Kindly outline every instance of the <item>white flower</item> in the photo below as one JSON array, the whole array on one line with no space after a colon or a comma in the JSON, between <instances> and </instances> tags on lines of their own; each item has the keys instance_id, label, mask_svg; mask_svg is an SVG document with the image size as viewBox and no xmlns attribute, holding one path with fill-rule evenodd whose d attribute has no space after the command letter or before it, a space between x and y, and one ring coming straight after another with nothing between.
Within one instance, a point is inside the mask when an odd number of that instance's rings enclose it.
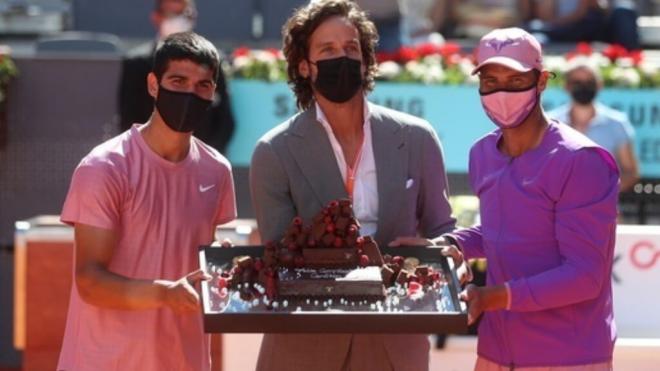
<instances>
[{"instance_id":1,"label":"white flower","mask_svg":"<svg viewBox=\"0 0 660 371\"><path fill-rule=\"evenodd\" d=\"M251 63L251 59L247 56L239 56L233 59L233 67L235 71L237 71L242 69L246 67Z\"/></svg>"},{"instance_id":2,"label":"white flower","mask_svg":"<svg viewBox=\"0 0 660 371\"><path fill-rule=\"evenodd\" d=\"M578 67L586 67L591 70L598 71L599 69L598 65L595 64L593 60L588 57L584 56L578 56L571 59L565 64L561 70L562 73L565 73L574 69Z\"/></svg>"},{"instance_id":3,"label":"white flower","mask_svg":"<svg viewBox=\"0 0 660 371\"><path fill-rule=\"evenodd\" d=\"M255 50L251 53L253 53L254 57L257 61L270 64L271 63L275 64L277 60L276 56L271 53L267 51L259 50Z\"/></svg>"},{"instance_id":4,"label":"white flower","mask_svg":"<svg viewBox=\"0 0 660 371\"><path fill-rule=\"evenodd\" d=\"M434 64L441 65L442 63L442 56L438 54L433 54L427 56L422 59L422 63L426 64L427 65L436 65Z\"/></svg>"},{"instance_id":5,"label":"white flower","mask_svg":"<svg viewBox=\"0 0 660 371\"><path fill-rule=\"evenodd\" d=\"M593 53L588 57L589 63L592 63L592 65L600 67L605 67L610 66L611 62L609 58L600 53Z\"/></svg>"},{"instance_id":6,"label":"white flower","mask_svg":"<svg viewBox=\"0 0 660 371\"><path fill-rule=\"evenodd\" d=\"M423 82L428 84L435 83L439 83L443 81L445 77L445 73L440 64L434 64L428 66L426 73L422 78Z\"/></svg>"},{"instance_id":7,"label":"white flower","mask_svg":"<svg viewBox=\"0 0 660 371\"><path fill-rule=\"evenodd\" d=\"M654 64L647 61L642 61L638 66L640 70L644 75L648 76L652 76L656 74L660 70L659 66Z\"/></svg>"},{"instance_id":8,"label":"white flower","mask_svg":"<svg viewBox=\"0 0 660 371\"><path fill-rule=\"evenodd\" d=\"M546 69L550 71L562 71L567 62L565 58L558 56L547 56L543 58L543 63Z\"/></svg>"},{"instance_id":9,"label":"white flower","mask_svg":"<svg viewBox=\"0 0 660 371\"><path fill-rule=\"evenodd\" d=\"M462 58L459 62L458 65L460 70L464 75L469 76L473 73L472 72L476 66L474 65L470 59L466 58Z\"/></svg>"},{"instance_id":10,"label":"white flower","mask_svg":"<svg viewBox=\"0 0 660 371\"><path fill-rule=\"evenodd\" d=\"M389 80L396 78L401 72L401 68L399 64L395 62L391 61L387 61L382 63L378 67L378 74L383 78Z\"/></svg>"},{"instance_id":11,"label":"white flower","mask_svg":"<svg viewBox=\"0 0 660 371\"><path fill-rule=\"evenodd\" d=\"M623 68L617 67L612 70L611 75L612 79L618 83L623 86L630 87L634 87L639 86L640 82L641 82L641 78L638 72L633 68Z\"/></svg>"},{"instance_id":12,"label":"white flower","mask_svg":"<svg viewBox=\"0 0 660 371\"><path fill-rule=\"evenodd\" d=\"M629 68L634 66L634 61L629 57L621 57L616 60L616 65L623 68Z\"/></svg>"},{"instance_id":13,"label":"white flower","mask_svg":"<svg viewBox=\"0 0 660 371\"><path fill-rule=\"evenodd\" d=\"M418 79L422 79L426 73L426 69L424 65L416 61L410 61L405 64L405 70L409 72L412 76L413 78Z\"/></svg>"}]
</instances>

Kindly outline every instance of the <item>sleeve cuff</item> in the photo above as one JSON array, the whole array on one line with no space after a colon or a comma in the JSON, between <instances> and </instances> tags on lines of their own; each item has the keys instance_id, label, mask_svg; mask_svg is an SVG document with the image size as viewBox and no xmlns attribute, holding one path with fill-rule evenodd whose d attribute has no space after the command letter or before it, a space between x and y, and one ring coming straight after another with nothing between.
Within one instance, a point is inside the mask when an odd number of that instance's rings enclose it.
<instances>
[{"instance_id":1,"label":"sleeve cuff","mask_svg":"<svg viewBox=\"0 0 660 371\"><path fill-rule=\"evenodd\" d=\"M449 244L457 246L458 248L461 252L462 254L464 251L463 246L461 246L460 242L452 235L447 233L440 236L440 238L444 238L445 242Z\"/></svg>"}]
</instances>

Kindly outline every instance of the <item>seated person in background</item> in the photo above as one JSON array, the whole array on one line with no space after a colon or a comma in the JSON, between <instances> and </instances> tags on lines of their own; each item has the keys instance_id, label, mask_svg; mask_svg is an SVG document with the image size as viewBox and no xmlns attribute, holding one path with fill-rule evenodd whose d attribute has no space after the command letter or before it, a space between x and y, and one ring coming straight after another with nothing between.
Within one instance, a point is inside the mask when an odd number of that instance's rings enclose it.
<instances>
[{"instance_id":1,"label":"seated person in background","mask_svg":"<svg viewBox=\"0 0 660 371\"><path fill-rule=\"evenodd\" d=\"M526 5L527 1L515 0L449 0L449 11L451 20L455 23L457 28L456 33L471 37L480 37L496 28L515 26L519 24L522 19L522 15L528 12L521 7Z\"/></svg>"},{"instance_id":2,"label":"seated person in background","mask_svg":"<svg viewBox=\"0 0 660 371\"><path fill-rule=\"evenodd\" d=\"M586 135L595 142L607 150L615 157L620 170L621 181L620 186L621 191L629 191L639 179L638 166L633 146L634 129L627 118L625 113L615 110L595 101L598 92L604 84L599 70L585 60L577 57L569 65L565 75L565 89L571 96L571 102L548 113L549 116L567 124Z\"/></svg>"},{"instance_id":3,"label":"seated person in background","mask_svg":"<svg viewBox=\"0 0 660 371\"><path fill-rule=\"evenodd\" d=\"M169 35L178 32L191 31L194 27L197 12L194 0L155 0L155 6L151 16L151 21L158 32L156 40L142 45L128 52L127 58L123 62L119 93L120 131L126 131L135 123L143 123L149 118L153 109L154 100L147 90L147 76L152 70L153 59L157 44ZM216 92L214 100L206 116L195 132L195 136L222 153L226 153L226 149L234 130L234 120L232 115L225 77L221 69L216 82Z\"/></svg>"},{"instance_id":4,"label":"seated person in background","mask_svg":"<svg viewBox=\"0 0 660 371\"><path fill-rule=\"evenodd\" d=\"M355 0L359 7L366 12L375 25L379 35L379 40L377 47L377 52L396 52L401 46L401 35L400 14L398 0Z\"/></svg>"},{"instance_id":5,"label":"seated person in background","mask_svg":"<svg viewBox=\"0 0 660 371\"><path fill-rule=\"evenodd\" d=\"M431 43L440 44L444 43L444 39L439 32L443 27L447 18L449 6L448 0L399 0L399 7L401 14L401 39L403 44L408 45L413 45L427 43Z\"/></svg>"},{"instance_id":6,"label":"seated person in background","mask_svg":"<svg viewBox=\"0 0 660 371\"><path fill-rule=\"evenodd\" d=\"M528 31L541 34L550 40L562 42L581 41L601 41L621 45L630 50L640 49L636 21L637 15L631 2L594 0L524 0L525 19L529 20Z\"/></svg>"}]
</instances>

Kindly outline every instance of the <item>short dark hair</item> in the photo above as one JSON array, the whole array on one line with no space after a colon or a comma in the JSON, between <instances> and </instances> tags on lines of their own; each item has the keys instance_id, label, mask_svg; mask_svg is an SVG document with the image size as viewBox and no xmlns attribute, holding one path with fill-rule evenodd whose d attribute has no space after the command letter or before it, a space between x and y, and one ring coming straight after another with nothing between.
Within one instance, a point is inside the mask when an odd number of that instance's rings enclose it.
<instances>
[{"instance_id":1,"label":"short dark hair","mask_svg":"<svg viewBox=\"0 0 660 371\"><path fill-rule=\"evenodd\" d=\"M307 59L310 47L309 43L312 33L326 20L334 16L346 17L358 30L363 62L367 67L362 86L365 91L373 90L375 76L377 71L377 63L375 53L378 36L375 26L355 2L348 0L317 0L295 10L293 15L288 19L282 30L283 36L283 53L287 62L288 82L296 96L297 106L301 109L306 109L310 107L313 101L313 93L310 79L300 75L298 68L300 62Z\"/></svg>"},{"instance_id":2,"label":"short dark hair","mask_svg":"<svg viewBox=\"0 0 660 371\"><path fill-rule=\"evenodd\" d=\"M155 51L153 62L153 72L160 82L171 61L188 60L207 67L213 71L213 77L214 81L218 79L220 61L219 54L217 50L213 44L205 38L193 32L182 32L172 34L165 38Z\"/></svg>"}]
</instances>

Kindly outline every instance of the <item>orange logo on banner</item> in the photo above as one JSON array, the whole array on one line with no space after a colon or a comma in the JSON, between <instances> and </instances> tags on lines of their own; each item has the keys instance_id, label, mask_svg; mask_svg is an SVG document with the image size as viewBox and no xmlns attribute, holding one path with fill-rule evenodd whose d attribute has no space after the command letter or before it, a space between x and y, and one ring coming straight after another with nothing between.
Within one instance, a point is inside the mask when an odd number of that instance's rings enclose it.
<instances>
[{"instance_id":1,"label":"orange logo on banner","mask_svg":"<svg viewBox=\"0 0 660 371\"><path fill-rule=\"evenodd\" d=\"M630 251L630 258L634 266L640 269L644 270L652 268L660 257L660 250L657 250L653 243L649 241L640 241L633 245Z\"/></svg>"}]
</instances>

